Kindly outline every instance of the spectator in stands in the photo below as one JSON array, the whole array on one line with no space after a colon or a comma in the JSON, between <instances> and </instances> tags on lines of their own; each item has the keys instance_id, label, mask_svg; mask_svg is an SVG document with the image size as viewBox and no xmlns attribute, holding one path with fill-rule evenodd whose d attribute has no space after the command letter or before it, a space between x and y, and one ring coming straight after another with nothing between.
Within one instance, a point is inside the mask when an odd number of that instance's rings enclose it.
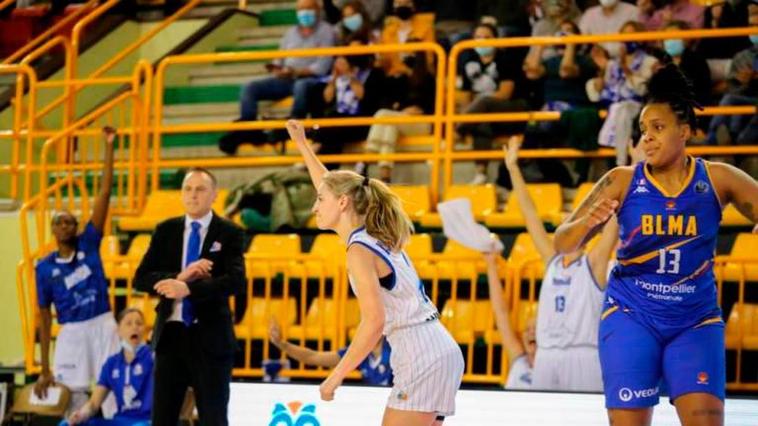
<instances>
[{"instance_id":1,"label":"spectator in stands","mask_svg":"<svg viewBox=\"0 0 758 426\"><path fill-rule=\"evenodd\" d=\"M581 12L577 7L574 0L543 0L540 6L541 18L532 27L532 37L548 36L552 36L559 31L561 23L568 20L578 23L581 16ZM548 47L541 50L542 58L546 59L557 54L554 48ZM536 46L532 46L529 51L527 57L537 54Z\"/></svg>"},{"instance_id":2,"label":"spectator in stands","mask_svg":"<svg viewBox=\"0 0 758 426\"><path fill-rule=\"evenodd\" d=\"M393 0L393 15L388 17L382 30L380 40L381 44L403 44L409 42L435 42L434 15L416 12L414 0ZM380 55L380 65L388 77L395 78L411 74L416 55L396 52L397 53L388 53ZM431 56L427 54L427 66L431 67Z\"/></svg>"},{"instance_id":3,"label":"spectator in stands","mask_svg":"<svg viewBox=\"0 0 758 426\"><path fill-rule=\"evenodd\" d=\"M571 254L561 255L556 253L528 190L518 164L518 152L521 142L519 137L512 137L504 148L505 156L504 160L513 184L513 192L525 221L527 230L545 266L544 277L540 288L536 329L536 345L531 388L541 390L582 391L598 391L602 389L602 384L598 351L598 327L607 279L610 258L617 243L618 226L613 219L605 226L597 243L589 250L584 246Z\"/></svg>"},{"instance_id":4,"label":"spectator in stands","mask_svg":"<svg viewBox=\"0 0 758 426\"><path fill-rule=\"evenodd\" d=\"M360 0L356 1L348 0L324 0L324 9L330 23L339 23L344 17L344 8L351 3L360 3L362 8L367 14L366 18L368 18L366 22L370 28L380 27L385 15L385 10L386 4L385 0Z\"/></svg>"},{"instance_id":5,"label":"spectator in stands","mask_svg":"<svg viewBox=\"0 0 758 426\"><path fill-rule=\"evenodd\" d=\"M462 98L464 103L470 102L464 109L463 114L523 111L528 109L524 87L524 77L518 61L513 60L511 50L483 46L467 52L461 59L462 67ZM493 138L498 135L520 133L524 126L502 123L474 123L460 125L457 130L462 135L471 135L473 139L473 149L478 150L492 149ZM497 37L497 30L490 24L480 24L474 31L474 39L491 39ZM476 162L476 172L471 184L484 184L487 180L487 170L488 160Z\"/></svg>"},{"instance_id":6,"label":"spectator in stands","mask_svg":"<svg viewBox=\"0 0 758 426\"><path fill-rule=\"evenodd\" d=\"M373 58L369 55L352 55L350 56L340 56L335 59L331 76L327 80L322 95L326 108L325 117L333 118L367 116L373 116L379 108L384 78L383 70L373 67ZM369 130L369 126L348 126L346 127L325 127L313 132L311 136L314 143L313 147L314 151L320 154L337 154L342 152L346 144L365 141ZM334 163L326 166L338 168L339 164Z\"/></svg>"},{"instance_id":7,"label":"spectator in stands","mask_svg":"<svg viewBox=\"0 0 758 426\"><path fill-rule=\"evenodd\" d=\"M536 350L536 317L532 316L527 321L526 328L519 338L514 326L510 320L511 314L503 294L502 284L499 278L497 260L499 256L493 243L492 250L484 255L487 266L487 272L490 302L491 302L497 329L500 334L503 348L503 356L507 356L508 366L508 375L506 379L505 389L515 390L532 389L532 375Z\"/></svg>"},{"instance_id":8,"label":"spectator in stands","mask_svg":"<svg viewBox=\"0 0 758 426\"><path fill-rule=\"evenodd\" d=\"M528 0L501 0L499 1L479 1L476 3L477 7L477 16L484 17L488 16L494 18L497 24L498 31L500 37L523 36L528 36L531 30L527 12L527 6Z\"/></svg>"},{"instance_id":9,"label":"spectator in stands","mask_svg":"<svg viewBox=\"0 0 758 426\"><path fill-rule=\"evenodd\" d=\"M394 79L386 80L382 92L384 92L383 106L373 117L385 117L430 114L434 114L436 82L435 78L426 65L424 52L416 52L416 59L413 63L412 74ZM408 123L406 124L375 124L370 127L367 139L366 151L372 153L390 154L395 152L396 144L400 136L414 136L428 134L431 130L431 125L427 123ZM393 163L389 161L379 161L379 178L386 183L390 183L392 178ZM366 163L358 163L355 171L366 176L368 172Z\"/></svg>"},{"instance_id":10,"label":"spectator in stands","mask_svg":"<svg viewBox=\"0 0 758 426\"><path fill-rule=\"evenodd\" d=\"M609 59L603 50L596 47L592 49L591 55L598 69L598 77L589 80L586 85L587 95L592 102L599 102L604 106L608 107L608 114L602 127L598 139L599 145L616 147L616 165L623 165L627 164L627 147L630 138L634 118L640 113L642 99L646 92L646 84L658 62L654 57L646 53L641 42L625 42L620 50L618 59ZM622 26L621 33L631 33L643 31L642 24L631 20Z\"/></svg>"},{"instance_id":11,"label":"spectator in stands","mask_svg":"<svg viewBox=\"0 0 758 426\"><path fill-rule=\"evenodd\" d=\"M293 95L294 101L290 116L301 118L305 117L307 109L307 94L310 86L316 83L319 77L328 73L333 58L326 56L316 57L292 57L274 61L268 67L271 77L252 81L242 87L240 103L240 118L236 121L253 121L258 119L257 103L261 100L279 100ZM335 35L333 27L320 19L321 8L318 0L298 0L296 5L298 24L287 31L281 39L280 50L302 49L335 46ZM263 143L267 142L269 137L261 130L231 132L220 139L218 148L229 154L235 154L239 145L244 142Z\"/></svg>"},{"instance_id":12,"label":"spectator in stands","mask_svg":"<svg viewBox=\"0 0 758 426\"><path fill-rule=\"evenodd\" d=\"M349 44L351 40L361 40L366 44L375 41L376 37L373 33L372 25L368 14L362 2L358 1L351 1L345 3L341 10L341 14L342 18L337 27L337 31L339 44Z\"/></svg>"},{"instance_id":13,"label":"spectator in stands","mask_svg":"<svg viewBox=\"0 0 758 426\"><path fill-rule=\"evenodd\" d=\"M722 99L719 105L724 106L751 105L758 105L758 34L748 36L753 46L736 54L733 59L728 74L728 90ZM758 143L758 114L750 115L724 115L716 116L711 120L707 142L712 145L718 144L720 145L733 143L742 145ZM749 5L749 26L758 26L758 3L754 2Z\"/></svg>"},{"instance_id":14,"label":"spectator in stands","mask_svg":"<svg viewBox=\"0 0 758 426\"><path fill-rule=\"evenodd\" d=\"M600 4L596 6L591 7L584 12L579 23L579 28L582 34L588 35L611 34L617 34L623 24L631 20L635 20L639 13L637 7L631 4L618 0L600 0ZM615 58L619 55L620 43L616 42L606 42L598 44L608 52L611 57Z\"/></svg>"},{"instance_id":15,"label":"spectator in stands","mask_svg":"<svg viewBox=\"0 0 758 426\"><path fill-rule=\"evenodd\" d=\"M736 28L748 26L748 6L749 0L739 0L734 2L727 1L717 4L713 4L705 9L704 20L704 29L729 28ZM750 42L745 36L723 38L725 37L704 38L698 42L697 50L699 54L708 59L730 59L738 52L746 48L750 47Z\"/></svg>"},{"instance_id":16,"label":"spectator in stands","mask_svg":"<svg viewBox=\"0 0 758 426\"><path fill-rule=\"evenodd\" d=\"M347 346L336 351L316 351L303 346L295 345L282 338L281 328L273 319L269 325L269 341L286 355L305 365L331 369L337 365L347 351ZM385 338L381 337L373 350L357 368L361 372L363 384L379 386L391 386L393 376L390 364L391 349Z\"/></svg>"},{"instance_id":17,"label":"spectator in stands","mask_svg":"<svg viewBox=\"0 0 758 426\"><path fill-rule=\"evenodd\" d=\"M597 74L596 66L587 52L586 46L573 44L555 46L558 55L540 61L542 46L538 46L538 54L530 56L524 67L526 77L531 80L539 81L543 84L544 104L540 110L558 112L562 113L579 108L591 106L585 88L585 83ZM532 148L546 148L565 147L567 143L568 130L564 121L538 121L528 125L525 134L525 146ZM545 180L559 183L563 186L574 186L573 178L562 161L557 159L542 159L536 163ZM561 30L555 35L559 37L581 34L575 22L568 20L561 23ZM498 183L510 189L510 179L501 167L498 174Z\"/></svg>"},{"instance_id":18,"label":"spectator in stands","mask_svg":"<svg viewBox=\"0 0 758 426\"><path fill-rule=\"evenodd\" d=\"M40 314L40 337L41 373L35 387L35 393L40 397L46 397L48 387L57 382L67 386L72 392L72 398L69 406L71 410L78 409L87 401L87 392L106 359L118 350L118 337L108 295L108 284L106 280L100 255L100 245L107 216L113 180L113 159L115 130L107 127L103 129L105 137L104 164L100 192L95 201L91 216L82 233L78 233L78 220L71 212L63 211L54 214L51 225L58 249L39 261L36 267L37 300ZM56 340L53 369L51 373L49 357L52 319L51 304L55 305L57 320L61 327Z\"/></svg>"},{"instance_id":19,"label":"spectator in stands","mask_svg":"<svg viewBox=\"0 0 758 426\"><path fill-rule=\"evenodd\" d=\"M153 375L154 355L150 347L144 343L145 331L145 320L141 311L133 308L126 308L118 314L118 333L121 344L121 351L108 358L101 370L97 384L88 402L62 422L58 426L150 426L151 411L154 387ZM117 411L112 420L95 417L105 399L111 391L116 397Z\"/></svg>"},{"instance_id":20,"label":"spectator in stands","mask_svg":"<svg viewBox=\"0 0 758 426\"><path fill-rule=\"evenodd\" d=\"M705 10L702 6L693 3L689 0L664 0L663 7L657 8L654 5L653 0L638 0L637 4L640 12L637 20L642 23L645 29L649 31L654 31L662 29L672 21L685 21L692 29L703 28L704 22L704 14Z\"/></svg>"},{"instance_id":21,"label":"spectator in stands","mask_svg":"<svg viewBox=\"0 0 758 426\"><path fill-rule=\"evenodd\" d=\"M693 47L699 40L691 39L667 39L663 41L663 49L666 54L660 61L664 63L672 62L677 65L692 84L696 102L704 106L711 105L712 101L711 97L712 83L710 69L705 58L694 51ZM691 29L685 21L672 21L663 28L667 31L678 31Z\"/></svg>"}]
</instances>

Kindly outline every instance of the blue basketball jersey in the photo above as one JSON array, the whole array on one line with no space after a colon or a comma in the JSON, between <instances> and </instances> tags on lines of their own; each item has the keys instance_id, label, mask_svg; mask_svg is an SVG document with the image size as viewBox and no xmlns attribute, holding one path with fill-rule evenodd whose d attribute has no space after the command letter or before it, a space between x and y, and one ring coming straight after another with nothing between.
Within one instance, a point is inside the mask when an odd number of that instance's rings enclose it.
<instances>
[{"instance_id":1,"label":"blue basketball jersey","mask_svg":"<svg viewBox=\"0 0 758 426\"><path fill-rule=\"evenodd\" d=\"M116 416L118 418L150 419L153 399L154 385L153 375L154 355L150 346L142 344L138 349L131 363L127 363L123 351L111 356L102 367L98 384L107 388L115 394L118 410Z\"/></svg>"},{"instance_id":2,"label":"blue basketball jersey","mask_svg":"<svg viewBox=\"0 0 758 426\"><path fill-rule=\"evenodd\" d=\"M654 320L663 320L666 324L682 326L693 325L708 316L719 316L713 266L716 242L721 216L721 205L710 178L707 165L703 160L690 157L688 177L682 189L676 194L668 194L648 171L644 162L636 166L631 184L618 214L621 243L617 253L618 262L611 273L607 293L612 303L618 302L628 308L650 314Z\"/></svg>"},{"instance_id":3,"label":"blue basketball jersey","mask_svg":"<svg viewBox=\"0 0 758 426\"><path fill-rule=\"evenodd\" d=\"M110 307L108 296L108 283L105 277L99 250L102 236L90 221L86 226L84 232L78 236L76 250L74 256L70 261L59 258L57 250L39 261L36 267L36 282L38 305L43 308L47 308L54 303L57 314L58 323L78 322L88 320L109 311Z\"/></svg>"},{"instance_id":4,"label":"blue basketball jersey","mask_svg":"<svg viewBox=\"0 0 758 426\"><path fill-rule=\"evenodd\" d=\"M382 352L381 357L375 357L372 351L358 367L362 375L363 382L370 385L389 386L393 384L393 373L390 365L391 349L386 339L385 339L382 346ZM338 349L338 354L342 359L347 351L347 348Z\"/></svg>"}]
</instances>

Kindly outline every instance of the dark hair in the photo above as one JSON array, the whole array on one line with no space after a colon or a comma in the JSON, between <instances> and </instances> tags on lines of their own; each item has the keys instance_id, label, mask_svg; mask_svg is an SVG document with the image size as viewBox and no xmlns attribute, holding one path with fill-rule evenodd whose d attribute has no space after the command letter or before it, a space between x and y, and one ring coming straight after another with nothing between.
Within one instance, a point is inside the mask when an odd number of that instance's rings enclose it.
<instances>
[{"instance_id":1,"label":"dark hair","mask_svg":"<svg viewBox=\"0 0 758 426\"><path fill-rule=\"evenodd\" d=\"M689 124L694 131L696 124L695 108L702 110L702 107L696 102L691 83L676 64L670 63L664 66L654 73L647 84L646 104L664 103L669 105L680 123Z\"/></svg>"},{"instance_id":2,"label":"dark hair","mask_svg":"<svg viewBox=\"0 0 758 426\"><path fill-rule=\"evenodd\" d=\"M567 24L571 26L573 31L574 35L582 35L581 30L577 24L573 21L570 19L565 19L559 24L559 28L563 27L562 26Z\"/></svg>"},{"instance_id":3,"label":"dark hair","mask_svg":"<svg viewBox=\"0 0 758 426\"><path fill-rule=\"evenodd\" d=\"M480 22L474 27L474 31L479 28L487 28L491 33L494 38L497 38L499 35L497 28L493 25L489 23L484 22Z\"/></svg>"},{"instance_id":4,"label":"dark hair","mask_svg":"<svg viewBox=\"0 0 758 426\"><path fill-rule=\"evenodd\" d=\"M217 187L217 180L213 173L208 170L208 169L201 167L190 167L185 174L184 178L186 179L187 176L191 173L202 173L206 175L211 179L213 187Z\"/></svg>"},{"instance_id":5,"label":"dark hair","mask_svg":"<svg viewBox=\"0 0 758 426\"><path fill-rule=\"evenodd\" d=\"M132 313L138 313L142 318L144 321L144 315L141 310L138 309L133 307L127 307L120 311L117 315L116 319L118 324L120 324L123 319L128 315Z\"/></svg>"},{"instance_id":6,"label":"dark hair","mask_svg":"<svg viewBox=\"0 0 758 426\"><path fill-rule=\"evenodd\" d=\"M69 216L74 222L77 227L78 225L78 219L74 214L69 211L65 210L60 210L62 211L55 212L52 217L51 221L51 225L53 225L57 224L60 218L64 216Z\"/></svg>"},{"instance_id":7,"label":"dark hair","mask_svg":"<svg viewBox=\"0 0 758 426\"><path fill-rule=\"evenodd\" d=\"M340 12L348 7L352 8L355 12L361 16L363 22L361 27L354 32L350 32L342 25L339 26L345 40L343 42L344 45L349 45L351 41L360 40L364 44L368 44L370 40L370 35L372 26L371 19L363 3L359 1L350 1L343 5Z\"/></svg>"},{"instance_id":8,"label":"dark hair","mask_svg":"<svg viewBox=\"0 0 758 426\"><path fill-rule=\"evenodd\" d=\"M634 28L636 33L637 32L644 32L645 28L642 23L639 22L635 20L627 20L620 28L620 30L624 29L625 27L630 26Z\"/></svg>"}]
</instances>

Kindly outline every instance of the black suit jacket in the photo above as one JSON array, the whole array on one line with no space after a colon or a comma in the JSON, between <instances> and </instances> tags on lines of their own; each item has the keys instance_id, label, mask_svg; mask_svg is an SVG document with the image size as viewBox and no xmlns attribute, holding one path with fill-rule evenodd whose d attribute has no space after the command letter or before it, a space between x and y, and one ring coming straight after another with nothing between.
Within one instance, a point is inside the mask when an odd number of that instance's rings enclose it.
<instances>
[{"instance_id":1,"label":"black suit jacket","mask_svg":"<svg viewBox=\"0 0 758 426\"><path fill-rule=\"evenodd\" d=\"M187 297L192 303L198 323L190 329L199 334L200 342L204 351L213 355L232 355L236 347L231 313L229 305L229 296L244 295L246 287L245 269L243 257L243 242L244 232L236 225L214 214L205 237L200 257L213 261L212 277L187 283L191 294ZM176 277L182 269L183 236L185 228L185 216L166 220L158 225L153 234L150 245L136 272L135 281L135 289L157 295L153 287L158 281ZM159 347L161 334L167 319L171 316L174 300L161 297L157 309L157 317L153 332L152 345L155 350Z\"/></svg>"}]
</instances>

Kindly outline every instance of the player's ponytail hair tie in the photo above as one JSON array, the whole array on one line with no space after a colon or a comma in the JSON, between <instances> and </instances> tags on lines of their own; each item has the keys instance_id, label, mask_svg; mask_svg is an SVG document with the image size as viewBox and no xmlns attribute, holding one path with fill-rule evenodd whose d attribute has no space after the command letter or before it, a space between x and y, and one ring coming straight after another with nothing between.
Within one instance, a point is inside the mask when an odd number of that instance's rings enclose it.
<instances>
[{"instance_id":1,"label":"player's ponytail hair tie","mask_svg":"<svg viewBox=\"0 0 758 426\"><path fill-rule=\"evenodd\" d=\"M368 187L370 183L370 178L368 176L364 176L364 178L362 182L362 186Z\"/></svg>"}]
</instances>

